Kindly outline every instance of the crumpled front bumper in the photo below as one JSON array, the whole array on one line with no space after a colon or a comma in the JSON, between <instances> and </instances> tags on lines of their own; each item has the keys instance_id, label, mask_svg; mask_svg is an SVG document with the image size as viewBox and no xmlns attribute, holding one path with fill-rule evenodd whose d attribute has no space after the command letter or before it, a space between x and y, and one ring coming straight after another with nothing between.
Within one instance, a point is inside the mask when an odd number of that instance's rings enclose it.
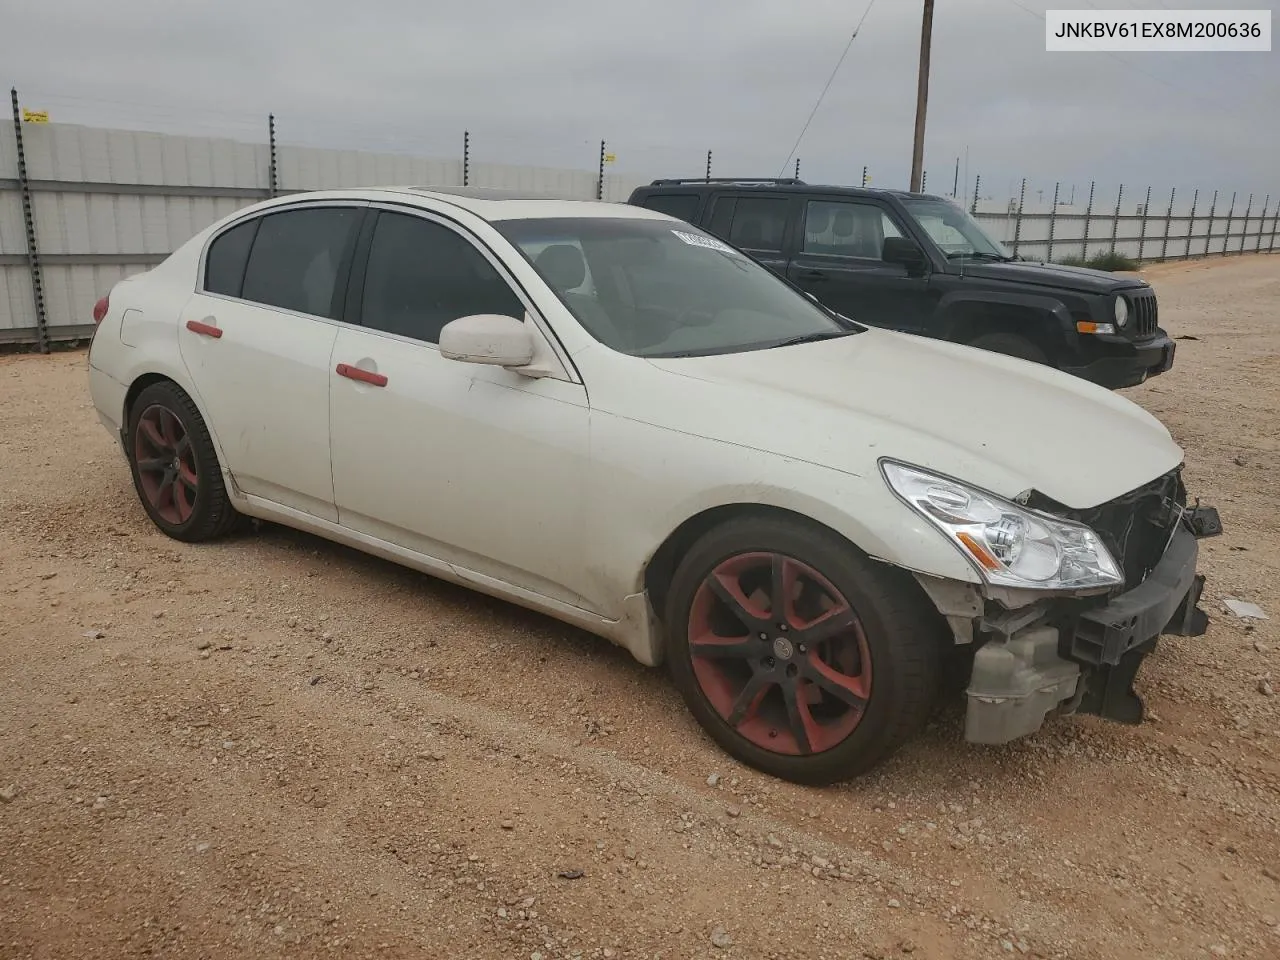
<instances>
[{"instance_id":1,"label":"crumpled front bumper","mask_svg":"<svg viewBox=\"0 0 1280 960\"><path fill-rule=\"evenodd\" d=\"M1205 578L1197 573L1198 539L1222 532L1213 508L1198 507L1188 513L1188 523L1179 524L1159 564L1138 587L1112 598L1106 605L1073 612L1053 609L990 639L976 651L967 696L966 739L974 743L1001 744L1038 731L1049 714L1090 713L1125 723L1140 723L1145 709L1131 685L1144 658L1155 648L1159 634L1198 636L1205 632L1209 618L1198 606Z\"/></svg>"}]
</instances>

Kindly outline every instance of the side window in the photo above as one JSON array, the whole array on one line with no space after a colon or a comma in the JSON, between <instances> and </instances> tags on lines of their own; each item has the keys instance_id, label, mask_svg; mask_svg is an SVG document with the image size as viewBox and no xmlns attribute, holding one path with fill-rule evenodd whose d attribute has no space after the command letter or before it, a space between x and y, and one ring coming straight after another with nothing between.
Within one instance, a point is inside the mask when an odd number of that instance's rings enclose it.
<instances>
[{"instance_id":1,"label":"side window","mask_svg":"<svg viewBox=\"0 0 1280 960\"><path fill-rule=\"evenodd\" d=\"M505 280L475 247L449 227L415 216L382 212L374 231L364 283L361 319L363 326L437 344L442 327L457 318L477 314L497 314L524 318L525 307Z\"/></svg>"},{"instance_id":2,"label":"side window","mask_svg":"<svg viewBox=\"0 0 1280 960\"><path fill-rule=\"evenodd\" d=\"M205 279L204 288L206 292L236 297L241 296L247 262L252 244L260 223L261 218L255 218L232 228L218 236L210 246L206 258Z\"/></svg>"},{"instance_id":3,"label":"side window","mask_svg":"<svg viewBox=\"0 0 1280 960\"><path fill-rule=\"evenodd\" d=\"M885 211L878 205L863 202L811 200L807 202L803 245L802 250L806 253L880 260L882 255L884 237L902 235Z\"/></svg>"},{"instance_id":4,"label":"side window","mask_svg":"<svg viewBox=\"0 0 1280 960\"><path fill-rule=\"evenodd\" d=\"M736 199L732 197L718 197L715 202L707 231L725 240L729 239Z\"/></svg>"},{"instance_id":5,"label":"side window","mask_svg":"<svg viewBox=\"0 0 1280 960\"><path fill-rule=\"evenodd\" d=\"M644 207L666 214L691 223L695 220L697 214L699 197L695 194L657 194L648 196L643 203Z\"/></svg>"},{"instance_id":6,"label":"side window","mask_svg":"<svg viewBox=\"0 0 1280 960\"><path fill-rule=\"evenodd\" d=\"M732 226L729 232L728 242L747 250L782 251L789 202L783 198L738 197L734 211Z\"/></svg>"},{"instance_id":7,"label":"side window","mask_svg":"<svg viewBox=\"0 0 1280 960\"><path fill-rule=\"evenodd\" d=\"M362 212L361 208L317 207L270 214L262 217L247 263L241 297L258 303L332 319L339 317L343 291L336 289L344 258L354 240L354 233Z\"/></svg>"}]
</instances>

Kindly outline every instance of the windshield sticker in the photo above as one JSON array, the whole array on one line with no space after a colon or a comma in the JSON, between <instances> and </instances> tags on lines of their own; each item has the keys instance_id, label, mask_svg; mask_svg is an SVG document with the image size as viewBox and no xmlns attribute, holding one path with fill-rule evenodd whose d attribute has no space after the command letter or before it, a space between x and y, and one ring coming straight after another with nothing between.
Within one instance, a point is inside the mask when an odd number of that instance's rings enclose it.
<instances>
[{"instance_id":1,"label":"windshield sticker","mask_svg":"<svg viewBox=\"0 0 1280 960\"><path fill-rule=\"evenodd\" d=\"M726 244L714 238L690 233L678 230L670 231L688 245L700 247L739 257L744 256Z\"/></svg>"}]
</instances>

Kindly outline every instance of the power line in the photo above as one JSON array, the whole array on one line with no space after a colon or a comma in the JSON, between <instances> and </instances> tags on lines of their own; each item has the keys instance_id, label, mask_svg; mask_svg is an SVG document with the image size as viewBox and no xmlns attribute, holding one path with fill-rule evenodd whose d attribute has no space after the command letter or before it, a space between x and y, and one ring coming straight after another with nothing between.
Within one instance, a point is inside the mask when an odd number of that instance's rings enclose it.
<instances>
[{"instance_id":1,"label":"power line","mask_svg":"<svg viewBox=\"0 0 1280 960\"><path fill-rule=\"evenodd\" d=\"M786 157L779 171L779 178L784 173L789 163L796 153L803 138L834 80L862 26L877 0L869 0L868 4L853 31L845 47L820 94L817 99L791 150Z\"/></svg>"}]
</instances>

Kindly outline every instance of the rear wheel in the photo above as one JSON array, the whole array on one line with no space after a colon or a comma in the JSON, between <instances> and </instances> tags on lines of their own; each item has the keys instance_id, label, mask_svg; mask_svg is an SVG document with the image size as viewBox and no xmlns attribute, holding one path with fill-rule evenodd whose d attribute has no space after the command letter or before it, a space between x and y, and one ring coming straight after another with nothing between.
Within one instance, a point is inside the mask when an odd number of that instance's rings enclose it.
<instances>
[{"instance_id":1,"label":"rear wheel","mask_svg":"<svg viewBox=\"0 0 1280 960\"><path fill-rule=\"evenodd\" d=\"M136 490L149 517L166 535L189 543L211 539L231 530L239 516L231 505L211 438L201 415L188 394L172 382L162 381L144 388L130 408L127 451Z\"/></svg>"},{"instance_id":2,"label":"rear wheel","mask_svg":"<svg viewBox=\"0 0 1280 960\"><path fill-rule=\"evenodd\" d=\"M885 759L928 719L937 691L940 669L939 624L905 583L856 552L831 533L783 518L755 517L731 521L707 533L689 550L677 569L667 603L668 663L678 688L698 722L732 756L771 775L801 783L824 784L853 777Z\"/></svg>"},{"instance_id":3,"label":"rear wheel","mask_svg":"<svg viewBox=\"0 0 1280 960\"><path fill-rule=\"evenodd\" d=\"M1047 364L1047 358L1043 350L1028 339L1018 334L1006 333L990 333L978 337L969 344L973 347L1022 359L1039 364Z\"/></svg>"}]
</instances>

